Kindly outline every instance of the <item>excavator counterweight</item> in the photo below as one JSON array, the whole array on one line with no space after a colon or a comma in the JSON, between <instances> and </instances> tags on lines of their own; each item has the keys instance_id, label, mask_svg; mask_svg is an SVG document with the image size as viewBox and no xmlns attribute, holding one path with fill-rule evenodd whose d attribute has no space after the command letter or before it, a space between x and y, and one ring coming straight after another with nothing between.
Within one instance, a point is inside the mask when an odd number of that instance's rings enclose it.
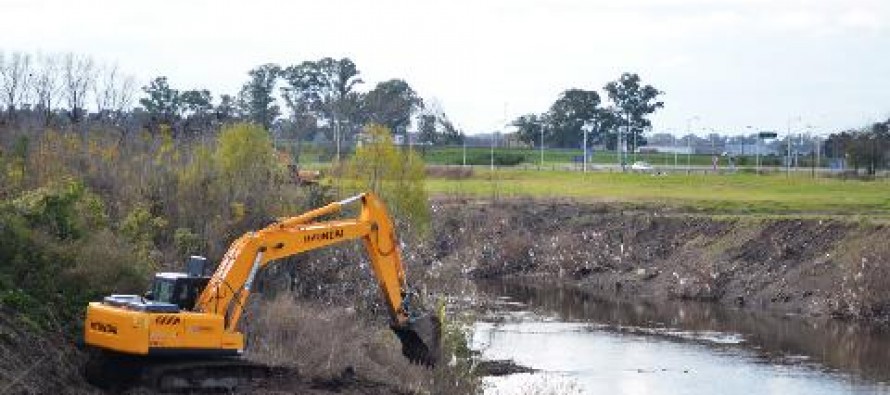
<instances>
[{"instance_id":1,"label":"excavator counterweight","mask_svg":"<svg viewBox=\"0 0 890 395\"><path fill-rule=\"evenodd\" d=\"M247 233L234 241L212 275L208 277L204 272L205 259L196 256L190 259L188 273L158 273L150 290L144 295L112 295L88 305L84 328L84 342L102 357L99 362L90 364L88 378L92 383L108 387L114 380L108 376L133 378L124 381L162 389L172 386L178 390L204 390L207 382L235 385L242 381L255 379L268 370L237 358L244 352L245 342L238 325L258 271L272 261L350 240L361 239L370 258L371 266L390 316L391 327L401 342L403 355L413 362L432 367L439 361L442 317L416 302L413 291L408 287L394 226L382 202L373 193L365 193L292 217L283 219L263 229ZM362 205L358 217L323 221L317 218L340 212L343 207L358 202Z\"/></svg>"}]
</instances>

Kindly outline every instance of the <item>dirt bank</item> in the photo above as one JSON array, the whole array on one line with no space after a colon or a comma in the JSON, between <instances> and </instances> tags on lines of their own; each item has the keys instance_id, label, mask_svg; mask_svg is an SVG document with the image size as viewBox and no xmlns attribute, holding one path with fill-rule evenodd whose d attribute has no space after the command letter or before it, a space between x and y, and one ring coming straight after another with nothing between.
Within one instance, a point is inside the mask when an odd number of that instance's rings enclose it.
<instances>
[{"instance_id":1,"label":"dirt bank","mask_svg":"<svg viewBox=\"0 0 890 395\"><path fill-rule=\"evenodd\" d=\"M600 203L509 201L498 202L442 201L434 206L434 240L422 256L431 265L443 271L458 270L475 278L543 277L576 283L586 288L632 297L693 299L811 315L887 321L890 311L890 226L863 220L828 218L795 219L760 217L722 217L691 215L659 209L640 209Z\"/></svg>"}]
</instances>

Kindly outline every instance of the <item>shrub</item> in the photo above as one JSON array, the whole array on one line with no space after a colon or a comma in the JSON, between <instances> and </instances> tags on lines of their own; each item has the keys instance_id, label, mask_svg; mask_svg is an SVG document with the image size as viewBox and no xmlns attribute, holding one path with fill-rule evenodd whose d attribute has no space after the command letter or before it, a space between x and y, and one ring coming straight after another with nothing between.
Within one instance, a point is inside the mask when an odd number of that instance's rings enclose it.
<instances>
[{"instance_id":1,"label":"shrub","mask_svg":"<svg viewBox=\"0 0 890 395\"><path fill-rule=\"evenodd\" d=\"M429 228L429 214L428 199L425 188L425 166L423 160L413 151L399 152L393 143L389 129L379 125L370 125L366 129L370 141L357 149L354 156L348 161L346 177L349 183L348 187L351 193L356 193L371 190L378 194L386 203L391 213L398 220L406 222L423 235Z\"/></svg>"}]
</instances>

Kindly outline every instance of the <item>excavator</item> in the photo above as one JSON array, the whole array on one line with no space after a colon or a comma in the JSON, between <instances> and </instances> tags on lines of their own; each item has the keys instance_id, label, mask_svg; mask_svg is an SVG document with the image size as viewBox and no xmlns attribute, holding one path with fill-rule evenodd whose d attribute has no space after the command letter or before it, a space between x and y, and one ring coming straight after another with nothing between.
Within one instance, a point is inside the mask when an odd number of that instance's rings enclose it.
<instances>
[{"instance_id":1,"label":"excavator","mask_svg":"<svg viewBox=\"0 0 890 395\"><path fill-rule=\"evenodd\" d=\"M243 359L245 336L239 325L259 271L273 261L350 240L361 239L370 258L371 267L389 314L391 328L401 342L403 355L413 362L432 367L440 357L441 315L426 308L415 291L408 287L394 226L382 201L374 194L369 192L332 203L296 216L282 219L260 230L248 232L233 242L211 276L204 275L207 259L195 256L189 259L186 273L157 272L150 290L143 295L111 295L88 305L84 325L84 342L92 354L86 370L86 380L103 388L120 388L124 386L141 386L162 391L200 391L217 388L229 389L270 376L272 368ZM345 207L357 203L362 205L357 218L322 220L340 212Z\"/></svg>"}]
</instances>

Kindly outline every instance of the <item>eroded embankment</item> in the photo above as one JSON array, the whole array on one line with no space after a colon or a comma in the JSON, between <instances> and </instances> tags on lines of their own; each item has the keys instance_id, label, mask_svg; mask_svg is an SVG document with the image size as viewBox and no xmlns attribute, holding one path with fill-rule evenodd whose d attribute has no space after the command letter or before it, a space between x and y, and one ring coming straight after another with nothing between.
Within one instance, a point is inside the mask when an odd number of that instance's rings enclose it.
<instances>
[{"instance_id":1,"label":"eroded embankment","mask_svg":"<svg viewBox=\"0 0 890 395\"><path fill-rule=\"evenodd\" d=\"M890 226L848 219L799 219L756 217L723 217L691 215L661 209L641 210L600 203L509 201L493 202L442 201L436 204L434 211L434 244L428 258L442 268L457 268L476 278L543 277L576 283L586 288L632 297L675 298L711 301L820 316L834 316L872 320L886 320L890 314Z\"/></svg>"}]
</instances>

